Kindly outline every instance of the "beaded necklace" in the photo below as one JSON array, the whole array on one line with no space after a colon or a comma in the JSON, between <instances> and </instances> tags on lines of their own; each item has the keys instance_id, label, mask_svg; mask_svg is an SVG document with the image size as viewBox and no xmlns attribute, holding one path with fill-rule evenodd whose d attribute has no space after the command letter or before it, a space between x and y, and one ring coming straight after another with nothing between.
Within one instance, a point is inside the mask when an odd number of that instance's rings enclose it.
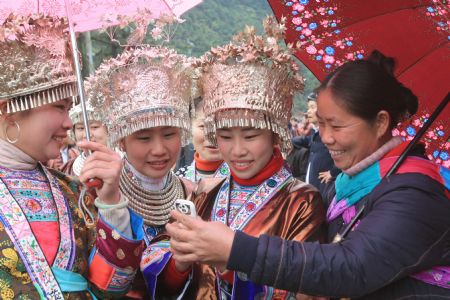
<instances>
[{"instance_id":1,"label":"beaded necklace","mask_svg":"<svg viewBox=\"0 0 450 300\"><path fill-rule=\"evenodd\" d=\"M184 190L182 185L180 179L171 172L168 175L166 185L163 189L156 191L152 191L144 188L135 178L134 174L129 168L124 167L121 173L119 186L122 193L126 196L129 201L129 207L134 211L143 217L145 224L149 226L163 226L170 220L170 212L174 207L175 200L184 198Z\"/></svg>"}]
</instances>

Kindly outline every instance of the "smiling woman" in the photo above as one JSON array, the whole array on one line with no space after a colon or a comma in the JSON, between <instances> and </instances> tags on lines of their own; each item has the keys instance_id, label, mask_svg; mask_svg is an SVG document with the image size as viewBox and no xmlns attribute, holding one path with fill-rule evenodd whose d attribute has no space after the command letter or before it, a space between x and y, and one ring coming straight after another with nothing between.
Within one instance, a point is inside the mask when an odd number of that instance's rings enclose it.
<instances>
[{"instance_id":1,"label":"smiling woman","mask_svg":"<svg viewBox=\"0 0 450 300\"><path fill-rule=\"evenodd\" d=\"M201 97L194 100L195 115L192 119L192 141L195 151L194 156L194 160L191 165L182 167L177 171L177 175L188 179L196 183L203 178L213 177L217 175L223 162L222 157L216 146L212 145L204 136L204 120L205 118L203 108L204 102Z\"/></svg>"},{"instance_id":2,"label":"smiling woman","mask_svg":"<svg viewBox=\"0 0 450 300\"><path fill-rule=\"evenodd\" d=\"M154 180L162 180L169 172L176 162L181 149L181 128L169 126L160 126L156 127L140 130L126 137L120 142L120 146L126 154L129 162L138 172Z\"/></svg>"},{"instance_id":3,"label":"smiling woman","mask_svg":"<svg viewBox=\"0 0 450 300\"><path fill-rule=\"evenodd\" d=\"M393 76L394 60L376 51L365 60L347 62L331 73L322 83L318 91L317 112L322 140L330 150L334 162L344 171L337 178L335 184L336 193L327 211L328 233L329 244L294 241L267 234L255 237L244 230L234 232L220 223L209 223L178 214L173 214L181 224L167 225L168 233L172 236L171 245L175 253L174 258L182 262L199 261L236 271L257 284L265 284L290 291L333 298L340 297L362 299L448 299L450 294L450 262L449 249L450 231L449 170L435 164L424 157L423 147L415 147L395 173L389 176L384 176L409 144L398 137L392 137L392 128L402 118L406 118L417 110L417 97ZM349 234L343 237L345 230Z\"/></svg>"},{"instance_id":4,"label":"smiling woman","mask_svg":"<svg viewBox=\"0 0 450 300\"><path fill-rule=\"evenodd\" d=\"M65 34L67 27L66 20L41 16L21 17L11 15L0 27L0 168L0 266L2 277L1 297L11 299L21 297L32 299L64 299L70 296L79 299L91 299L95 297L120 297L125 293L134 277L142 251L142 241L139 237L139 227L135 232L130 220L140 221L124 208L116 206L118 199L111 197L107 185L97 192L102 201L113 208L106 213L112 218L107 220L103 216L104 210L95 208L91 198L80 193L82 186L79 182L53 169L48 169L41 163L58 156L64 139L72 125L68 112L72 104L72 99L77 95L70 54L66 53L68 40ZM121 225L129 235L115 227L108 221L116 219L121 215L129 217ZM98 279L101 271L95 264L105 266L111 276L100 283ZM120 249L123 253L135 251L135 256L118 257L114 252ZM126 271L121 260L129 257ZM107 182L105 174L98 177ZM109 287L114 281L114 288Z\"/></svg>"},{"instance_id":5,"label":"smiling woman","mask_svg":"<svg viewBox=\"0 0 450 300\"><path fill-rule=\"evenodd\" d=\"M64 139L67 137L67 131L72 127L72 123L68 115L68 112L72 105L72 98L63 99L53 103L36 108L31 111L28 110L5 116L5 129L0 134L3 139L16 142L12 143L18 148L27 153L35 160L43 162L58 156Z\"/></svg>"},{"instance_id":6,"label":"smiling woman","mask_svg":"<svg viewBox=\"0 0 450 300\"><path fill-rule=\"evenodd\" d=\"M124 152L123 167L115 176L114 187L126 200L129 208L145 219L142 227L147 248L141 266L141 270L145 277L156 277L154 267L146 257L151 257L155 251L162 256L161 264L167 263L171 255L164 227L170 218L169 214L177 199L186 199L192 189L192 184L188 180L180 179L171 170L177 161L182 145L186 144L190 135L190 124L189 105L191 98L191 88L190 69L187 65L186 58L167 48L149 47L139 47L132 50L126 51L116 59L105 61L87 83L88 96L93 107L100 112L108 129L110 147L118 147ZM82 176L95 175L92 171L101 173L108 163L102 152L97 150L92 159L88 158L82 172ZM129 297L159 298L160 289L146 291L144 282L136 282ZM164 279L164 274L157 273L160 277L159 284L170 291L170 281Z\"/></svg>"},{"instance_id":7,"label":"smiling woman","mask_svg":"<svg viewBox=\"0 0 450 300\"><path fill-rule=\"evenodd\" d=\"M205 55L200 63L201 71L200 87L203 92L205 120L204 121L206 140L209 144L218 147L226 164L220 168L220 176L226 178L205 178L200 181L194 195L193 200L202 219L217 221L236 231L241 230L252 236L266 234L299 241L317 241L324 238L322 227L325 215L320 196L317 190L311 186L293 178L292 174L284 164L283 157L291 148L289 131L287 125L291 117L292 97L301 87L301 80L289 53L277 46L276 39L280 29L270 17L265 24L269 38L257 36L250 28L238 35L234 43L213 49ZM286 299L295 298L296 294L254 282L243 276L220 267L215 269L205 264L194 264L198 261L185 256L181 248L174 248L173 260L180 265L193 265L194 271L189 289L181 291L186 299ZM174 272L173 281L179 281L183 278ZM203 247L199 244L193 243L192 248ZM211 246L211 251L222 251ZM183 228L178 223L172 227ZM176 241L181 237L173 236Z\"/></svg>"},{"instance_id":8,"label":"smiling woman","mask_svg":"<svg viewBox=\"0 0 450 300\"><path fill-rule=\"evenodd\" d=\"M90 105L86 104L86 111L88 119L90 135L90 140L106 146L107 144L107 130L105 125L101 122L101 118L98 112L95 111ZM73 124L71 132L72 138L77 142L81 141L86 139L86 133L81 106L81 103L72 107L69 114ZM63 173L76 176L79 176L86 157L84 154L80 154L79 151L73 148L68 148L68 161L63 164L60 169Z\"/></svg>"}]
</instances>

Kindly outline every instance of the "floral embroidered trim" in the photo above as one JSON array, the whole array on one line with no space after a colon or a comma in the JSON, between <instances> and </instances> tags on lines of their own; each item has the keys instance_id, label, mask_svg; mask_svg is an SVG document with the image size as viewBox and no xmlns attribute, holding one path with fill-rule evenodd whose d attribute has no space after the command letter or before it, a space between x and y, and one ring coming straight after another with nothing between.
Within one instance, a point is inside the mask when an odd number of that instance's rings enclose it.
<instances>
[{"instance_id":1,"label":"floral embroidered trim","mask_svg":"<svg viewBox=\"0 0 450 300\"><path fill-rule=\"evenodd\" d=\"M293 179L292 175L284 166L278 172L261 184L251 196L247 200L244 205L240 208L235 217L229 225L228 222L229 206L230 184L230 175L226 180L220 189L216 199L212 214L212 221L219 221L229 226L232 230L242 230L257 212L281 189Z\"/></svg>"},{"instance_id":2,"label":"floral embroidered trim","mask_svg":"<svg viewBox=\"0 0 450 300\"><path fill-rule=\"evenodd\" d=\"M75 239L72 218L69 205L68 204L62 193L56 178L44 167L41 164L41 167L48 179L57 209L59 219L60 237L60 244L53 265L61 269L71 270L75 259Z\"/></svg>"},{"instance_id":3,"label":"floral embroidered trim","mask_svg":"<svg viewBox=\"0 0 450 300\"><path fill-rule=\"evenodd\" d=\"M9 191L5 184L0 179L0 204L2 207L0 214L1 220L8 235L14 244L38 292L42 298L53 299L64 299L63 295L39 245L34 236L25 215L16 201Z\"/></svg>"}]
</instances>

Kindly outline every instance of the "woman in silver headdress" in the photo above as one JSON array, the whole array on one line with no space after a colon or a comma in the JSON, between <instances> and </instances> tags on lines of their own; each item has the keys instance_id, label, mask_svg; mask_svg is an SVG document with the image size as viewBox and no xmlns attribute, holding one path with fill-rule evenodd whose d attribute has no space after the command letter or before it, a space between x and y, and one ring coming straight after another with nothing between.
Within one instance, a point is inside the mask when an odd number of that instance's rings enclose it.
<instances>
[{"instance_id":1,"label":"woman in silver headdress","mask_svg":"<svg viewBox=\"0 0 450 300\"><path fill-rule=\"evenodd\" d=\"M185 57L177 54L173 50L157 47L142 47L126 51L117 58L106 61L100 66L95 75L88 79L87 86L88 96L94 109L100 112L109 134L109 145L112 149L117 146L125 153L122 170L117 179L121 192L127 200L129 208L143 217L147 258L155 250L166 254L166 260L171 257L164 231L164 226L170 220L169 212L173 209L176 199L185 199L190 195L193 185L190 181L178 178L171 170L177 161L182 146L187 144L190 134L190 124L189 107L191 96L191 83L190 68ZM88 159L83 169L82 174L88 170L102 170L96 165L102 158L100 153L95 153L99 159ZM137 288L132 296L138 294L145 298L146 292ZM141 262L141 267L145 273L145 263ZM150 294L154 296L155 291L151 289Z\"/></svg>"},{"instance_id":2,"label":"woman in silver headdress","mask_svg":"<svg viewBox=\"0 0 450 300\"><path fill-rule=\"evenodd\" d=\"M65 34L67 23L64 19L36 16L24 17L10 16L0 27L0 234L0 271L1 279L0 294L2 299L68 299L69 295L77 299L92 299L95 293L96 297L119 297L127 291L138 267L143 247L142 232L139 227L133 227L133 222L139 222L139 218L126 209L118 194L111 193L110 171L97 176L106 183L96 191L100 200L109 210L95 208L90 198L80 196L81 184L55 170L49 170L41 163L58 156L62 142L72 125L68 112L76 95L76 87L70 55L66 55L68 40ZM120 168L120 163L114 163L109 166L109 171Z\"/></svg>"},{"instance_id":3,"label":"woman in silver headdress","mask_svg":"<svg viewBox=\"0 0 450 300\"><path fill-rule=\"evenodd\" d=\"M96 142L106 146L108 134L106 126L102 123L100 114L93 109L90 105L86 104L86 110L88 119L90 136L90 141ZM73 124L71 132L74 138L75 142L78 142L86 139L86 133L84 125L81 104L77 104L68 112ZM69 159L61 168L61 172L71 175L79 176L85 160L87 156L77 151L77 155Z\"/></svg>"},{"instance_id":4,"label":"woman in silver headdress","mask_svg":"<svg viewBox=\"0 0 450 300\"><path fill-rule=\"evenodd\" d=\"M239 35L234 42L221 47L214 48L203 56L198 63L202 70L199 85L204 100L205 126L205 135L209 144L217 146L228 168L228 174L223 178L205 178L200 181L192 198L202 219L218 221L228 226L234 231L241 230L253 236L258 236L265 233L299 241L316 241L323 237L322 227L325 217L320 194L311 186L294 178L288 168L284 164L283 156L287 154L291 147L291 136L287 126L291 116L292 102L293 95L302 88L302 79L297 71L298 68L289 51L279 46L277 40L281 35L281 30L273 19L269 18L265 24L267 37L257 36L254 30L248 29ZM294 299L296 294L252 282L239 274L222 269L216 269L189 259L179 260L179 249L172 249L172 258L179 265L192 266L193 272L188 289L177 291L184 294L184 299ZM173 270L172 281L181 281L182 277L176 275ZM178 228L179 222L166 225L167 228ZM176 241L181 237L173 236Z\"/></svg>"}]
</instances>

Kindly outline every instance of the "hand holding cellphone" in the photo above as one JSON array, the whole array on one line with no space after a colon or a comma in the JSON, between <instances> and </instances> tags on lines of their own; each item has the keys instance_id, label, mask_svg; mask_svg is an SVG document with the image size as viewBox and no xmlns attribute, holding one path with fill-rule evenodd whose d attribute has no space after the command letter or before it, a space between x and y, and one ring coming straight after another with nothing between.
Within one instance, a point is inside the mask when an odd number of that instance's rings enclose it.
<instances>
[{"instance_id":1,"label":"hand holding cellphone","mask_svg":"<svg viewBox=\"0 0 450 300\"><path fill-rule=\"evenodd\" d=\"M177 199L175 202L175 209L180 212L187 215L194 217L198 216L197 215L195 206L193 202L189 200L181 199Z\"/></svg>"}]
</instances>

